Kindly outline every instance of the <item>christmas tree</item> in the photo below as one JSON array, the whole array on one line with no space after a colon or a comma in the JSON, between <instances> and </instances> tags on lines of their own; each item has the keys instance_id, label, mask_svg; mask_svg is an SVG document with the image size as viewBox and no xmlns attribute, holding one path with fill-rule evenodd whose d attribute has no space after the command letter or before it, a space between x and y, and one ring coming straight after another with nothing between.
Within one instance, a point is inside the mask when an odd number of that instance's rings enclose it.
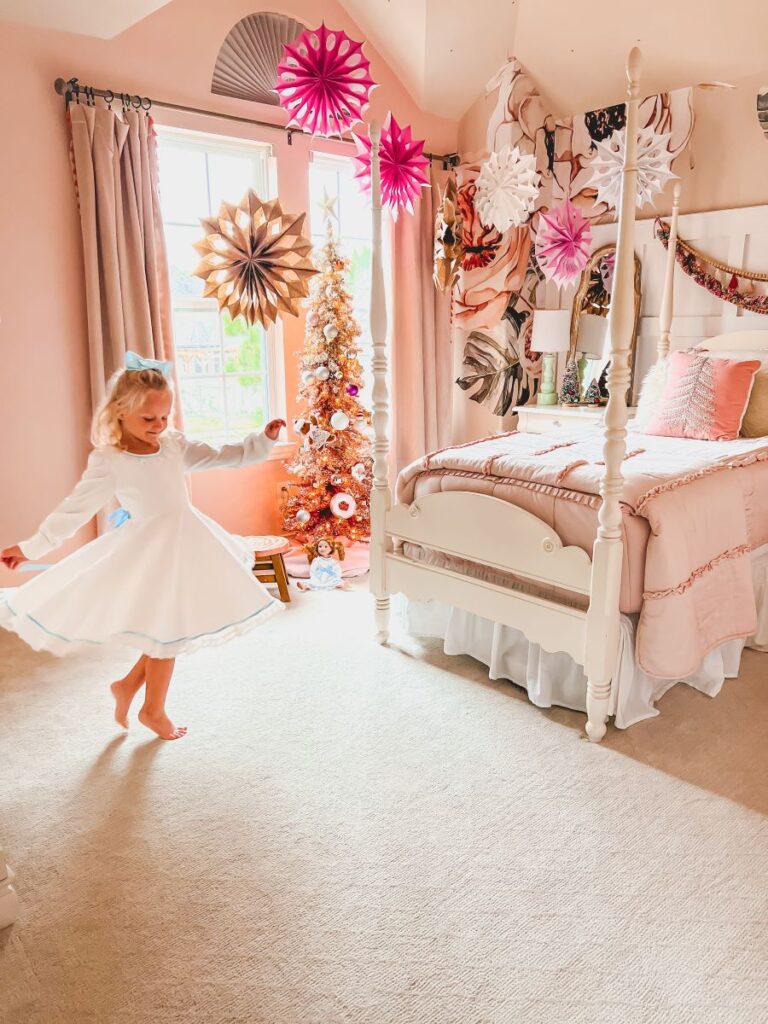
<instances>
[{"instance_id":1,"label":"christmas tree","mask_svg":"<svg viewBox=\"0 0 768 1024\"><path fill-rule=\"evenodd\" d=\"M345 286L345 274L350 262L340 255L329 221L326 241L318 258L319 274L312 279L305 335L305 347L300 364L301 385L298 397L307 411L292 424L302 440L302 445L287 469L297 480L289 486L282 508L285 533L303 543L325 537L345 539L351 542L368 539L370 532L370 496L373 449L366 433L372 419L359 400L363 375L357 340L361 332L353 316L351 297Z\"/></svg>"},{"instance_id":2,"label":"christmas tree","mask_svg":"<svg viewBox=\"0 0 768 1024\"><path fill-rule=\"evenodd\" d=\"M585 404L591 406L600 406L602 401L600 391L598 379L593 379L588 386L585 393L584 400Z\"/></svg>"},{"instance_id":3,"label":"christmas tree","mask_svg":"<svg viewBox=\"0 0 768 1024\"><path fill-rule=\"evenodd\" d=\"M559 397L562 405L567 406L578 405L580 401L580 389L577 362L572 359L568 361L561 385L561 389Z\"/></svg>"}]
</instances>

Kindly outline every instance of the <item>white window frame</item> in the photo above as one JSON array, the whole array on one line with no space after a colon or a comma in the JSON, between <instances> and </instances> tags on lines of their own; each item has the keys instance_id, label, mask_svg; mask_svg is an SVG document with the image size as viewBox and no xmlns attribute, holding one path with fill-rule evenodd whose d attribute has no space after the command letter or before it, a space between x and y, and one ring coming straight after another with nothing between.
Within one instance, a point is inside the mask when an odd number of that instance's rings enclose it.
<instances>
[{"instance_id":1,"label":"white window frame","mask_svg":"<svg viewBox=\"0 0 768 1024\"><path fill-rule=\"evenodd\" d=\"M159 145L165 140L181 143L190 151L245 154L249 151L262 158L266 155L266 182L259 183L259 187L266 185L267 197L277 198L277 166L273 146L267 143L160 125L156 125ZM283 324L279 320L265 329L265 336L268 419L286 418L287 405ZM180 298L172 295L171 300L174 319L177 312L190 312L219 310L215 298L189 297ZM253 375L253 371L246 370L235 373L218 372L178 378L182 393L185 380L198 381L208 379L224 381ZM227 442L236 442L242 438L230 432L226 404L226 387L224 387L224 424ZM163 226L191 227L188 222L163 220ZM272 452L270 458L281 458L284 444L277 444ZM223 332L221 315L218 321L219 341L223 348ZM238 203L241 197L232 197ZM216 215L214 209L209 215ZM163 181L159 184L162 192Z\"/></svg>"}]
</instances>

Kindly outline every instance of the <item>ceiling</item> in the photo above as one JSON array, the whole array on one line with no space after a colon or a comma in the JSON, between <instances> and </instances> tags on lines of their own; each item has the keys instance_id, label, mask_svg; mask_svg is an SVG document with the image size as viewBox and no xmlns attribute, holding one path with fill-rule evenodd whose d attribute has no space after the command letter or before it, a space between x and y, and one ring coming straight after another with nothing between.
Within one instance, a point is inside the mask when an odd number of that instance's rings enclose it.
<instances>
[{"instance_id":1,"label":"ceiling","mask_svg":"<svg viewBox=\"0 0 768 1024\"><path fill-rule=\"evenodd\" d=\"M42 28L47 28L105 38L112 38L153 12L167 4L170 0L0 0L0 21L15 22Z\"/></svg>"},{"instance_id":2,"label":"ceiling","mask_svg":"<svg viewBox=\"0 0 768 1024\"><path fill-rule=\"evenodd\" d=\"M763 0L742 0L736 11L728 5L689 0L613 0L609 3L580 3L573 0L339 0L362 31L400 77L404 86L423 110L457 120L484 90L485 85L508 56L516 55L540 87L555 114L571 114L620 101L625 92L624 61L630 46L639 45L645 57L641 91L647 93L707 81L729 81L764 72L768 81L768 4ZM108 38L116 35L166 4L169 0L0 0L0 19ZM270 6L279 13L286 5L280 0L270 5L254 0L254 9Z\"/></svg>"}]
</instances>

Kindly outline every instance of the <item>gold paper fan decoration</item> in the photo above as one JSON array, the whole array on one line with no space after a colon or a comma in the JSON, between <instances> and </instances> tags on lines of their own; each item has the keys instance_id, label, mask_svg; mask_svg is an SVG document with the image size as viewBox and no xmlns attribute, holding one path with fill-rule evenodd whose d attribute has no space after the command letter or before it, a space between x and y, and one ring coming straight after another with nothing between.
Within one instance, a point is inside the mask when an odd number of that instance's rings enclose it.
<instances>
[{"instance_id":1,"label":"gold paper fan decoration","mask_svg":"<svg viewBox=\"0 0 768 1024\"><path fill-rule=\"evenodd\" d=\"M447 182L436 217L433 278L436 288L443 292L450 289L458 278L459 267L463 252L462 240L463 218L458 206L456 182L452 175Z\"/></svg>"},{"instance_id":2,"label":"gold paper fan decoration","mask_svg":"<svg viewBox=\"0 0 768 1024\"><path fill-rule=\"evenodd\" d=\"M216 296L220 310L227 309L233 320L242 315L251 326L259 322L265 327L276 320L279 311L298 316L298 300L308 296L308 279L318 272L308 257L312 248L311 240L302 234L305 216L283 213L279 200L263 202L251 189L238 206L222 202L218 217L200 221L208 233L194 248L203 258L192 274L205 280L204 297Z\"/></svg>"}]
</instances>

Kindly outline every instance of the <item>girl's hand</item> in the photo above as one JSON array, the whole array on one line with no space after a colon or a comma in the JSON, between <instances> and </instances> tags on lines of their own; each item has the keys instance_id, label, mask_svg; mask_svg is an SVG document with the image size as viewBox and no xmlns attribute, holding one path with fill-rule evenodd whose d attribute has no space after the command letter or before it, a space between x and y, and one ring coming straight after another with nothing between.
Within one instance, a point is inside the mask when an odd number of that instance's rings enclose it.
<instances>
[{"instance_id":1,"label":"girl's hand","mask_svg":"<svg viewBox=\"0 0 768 1024\"><path fill-rule=\"evenodd\" d=\"M264 432L269 439L273 441L277 440L281 429L286 427L286 422L281 419L276 419L269 422L266 426Z\"/></svg>"},{"instance_id":2,"label":"girl's hand","mask_svg":"<svg viewBox=\"0 0 768 1024\"><path fill-rule=\"evenodd\" d=\"M23 553L18 545L14 545L4 549L0 554L0 561L8 568L13 570L28 560Z\"/></svg>"}]
</instances>

